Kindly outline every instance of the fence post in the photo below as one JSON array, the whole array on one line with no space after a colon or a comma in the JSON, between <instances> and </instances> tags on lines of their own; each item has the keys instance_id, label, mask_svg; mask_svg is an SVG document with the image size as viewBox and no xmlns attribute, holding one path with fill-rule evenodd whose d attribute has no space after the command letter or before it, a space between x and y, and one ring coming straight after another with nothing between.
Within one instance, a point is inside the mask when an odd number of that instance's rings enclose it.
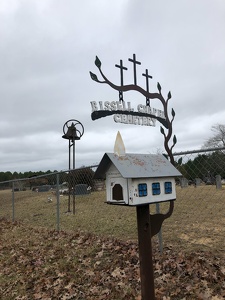
<instances>
[{"instance_id":1,"label":"fence post","mask_svg":"<svg viewBox=\"0 0 225 300\"><path fill-rule=\"evenodd\" d=\"M57 207L57 231L61 230L60 229L60 211L59 207L60 203L59 197L60 199L59 192L59 174L56 174L56 191Z\"/></svg>"},{"instance_id":2,"label":"fence post","mask_svg":"<svg viewBox=\"0 0 225 300\"><path fill-rule=\"evenodd\" d=\"M15 206L14 191L14 180L12 183L12 220L14 223L15 219Z\"/></svg>"}]
</instances>

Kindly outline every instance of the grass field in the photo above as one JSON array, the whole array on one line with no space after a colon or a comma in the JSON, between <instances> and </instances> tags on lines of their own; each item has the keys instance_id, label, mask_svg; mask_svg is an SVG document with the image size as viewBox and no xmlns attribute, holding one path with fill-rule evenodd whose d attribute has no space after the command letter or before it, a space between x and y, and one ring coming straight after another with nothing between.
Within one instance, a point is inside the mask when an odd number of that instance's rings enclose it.
<instances>
[{"instance_id":1,"label":"grass field","mask_svg":"<svg viewBox=\"0 0 225 300\"><path fill-rule=\"evenodd\" d=\"M195 249L209 249L214 251L223 252L225 247L225 189L219 190L212 186L203 186L198 188L190 187L182 189L177 187L177 198L172 216L164 222L162 227L163 239L164 246L172 245L187 251ZM68 213L68 196L60 196L60 229L62 230L75 232L79 230L103 236L110 236L118 238L136 240L137 236L136 211L135 207L118 206L105 204L105 192L101 191L82 196L76 196L76 214ZM36 226L42 226L51 229L57 229L56 196L50 192L38 193L30 191L19 192L15 192L15 219ZM0 191L0 217L12 218L12 194L10 190ZM168 203L163 203L160 206L161 213L165 213L168 208ZM151 214L155 214L155 206L153 203L150 207ZM52 202L47 201L50 196Z\"/></svg>"},{"instance_id":2,"label":"grass field","mask_svg":"<svg viewBox=\"0 0 225 300\"><path fill-rule=\"evenodd\" d=\"M15 192L15 223L12 222L12 192L8 191L0 191L0 299L7 300L30 300L34 299L45 300L59 299L64 300L102 300L106 299L115 300L141 300L136 217L136 209L132 207L109 205L105 204L105 192L94 192L88 195L76 197L76 215L67 212L68 204L67 196L60 196L60 232L56 232L56 196L50 193L37 193L29 191ZM156 300L222 300L225 296L225 271L224 238L225 234L224 195L225 190L217 190L211 186L205 186L196 188L177 189L177 198L172 216L164 222L162 230L163 234L164 251L161 256L158 250L157 237L153 237L153 251L155 286ZM168 208L168 202L160 205L161 212L166 212ZM155 205L150 205L151 214L155 214Z\"/></svg>"}]
</instances>

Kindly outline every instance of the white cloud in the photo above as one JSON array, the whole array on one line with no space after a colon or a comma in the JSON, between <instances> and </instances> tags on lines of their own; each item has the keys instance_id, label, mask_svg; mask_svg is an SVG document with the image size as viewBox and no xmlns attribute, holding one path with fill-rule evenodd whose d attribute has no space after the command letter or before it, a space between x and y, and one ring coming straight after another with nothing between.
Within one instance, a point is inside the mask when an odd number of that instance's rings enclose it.
<instances>
[{"instance_id":1,"label":"white cloud","mask_svg":"<svg viewBox=\"0 0 225 300\"><path fill-rule=\"evenodd\" d=\"M118 93L108 86L92 81L89 75L90 70L101 78L94 63L97 54L102 63L102 70L116 84L120 83L119 70L114 66L122 59L128 69L124 74L125 85L133 82L133 67L128 60L135 52L142 65L137 67L138 84L145 88L145 80L141 75L147 68L153 77L150 82L150 90L157 93L157 82L160 82L164 97L170 90L172 94L169 104L169 110L174 109L176 113L173 131L178 140L175 151L200 148L211 133L210 129L213 124L224 123L225 105L223 99L225 92L224 88L225 48L225 3L219 0L183 1L173 0L169 2L159 1L116 0L111 3L103 0L94 1L86 0L81 2L57 0L23 0L19 1L3 0L0 5L0 97L1 101L0 118L0 171L17 171L66 169L68 165L68 149L66 141L62 139L62 126L68 119L76 119L83 123L85 130L84 136L76 145L76 164L80 166L99 162L103 153L113 151L117 130L121 132L127 151L132 152L154 153L163 150L163 139L158 122L155 128L115 123L112 117L106 117L92 122L90 101L118 100ZM142 96L134 92L126 92L124 96L125 101L131 101L133 106L146 101ZM151 100L152 107L161 108L161 104L156 100Z\"/></svg>"}]
</instances>

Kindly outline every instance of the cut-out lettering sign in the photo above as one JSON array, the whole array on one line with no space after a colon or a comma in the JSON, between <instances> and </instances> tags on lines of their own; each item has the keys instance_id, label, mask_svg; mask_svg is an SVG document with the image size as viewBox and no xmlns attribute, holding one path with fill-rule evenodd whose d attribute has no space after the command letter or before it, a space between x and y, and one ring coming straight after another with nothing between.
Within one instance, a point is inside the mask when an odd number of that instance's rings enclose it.
<instances>
[{"instance_id":1,"label":"cut-out lettering sign","mask_svg":"<svg viewBox=\"0 0 225 300\"><path fill-rule=\"evenodd\" d=\"M160 127L160 131L164 138L164 146L167 153L170 158L171 163L174 163L172 152L173 148L177 142L176 135L173 136L172 146L169 146L169 142L172 136L172 125L175 116L175 112L172 108L170 119L168 112L168 103L171 98L171 94L169 91L166 100L161 93L162 89L161 86L158 82L157 85L158 93L150 93L149 80L153 77L149 75L147 68L142 75L146 80L146 89L143 88L137 84L137 66L142 64L138 61L137 61L135 53L132 58L127 59L133 64L133 69L134 83L126 85L124 85L124 72L129 69L123 65L123 61L121 59L119 64L114 66L120 69L120 85L117 85L112 82L106 77L101 68L102 64L99 58L96 55L95 64L104 80L99 80L96 74L90 72L90 75L93 80L99 83L104 83L109 85L110 87L119 92L119 99L116 101L90 101L92 110L91 117L93 120L112 115L115 122L118 123L130 124L146 126L155 126L157 119L163 126ZM136 91L143 95L146 100L145 104L140 104L133 106L131 102L124 101L123 96L124 93L129 91ZM163 108L162 110L151 107L150 102L152 98L160 101ZM164 127L167 131L165 133Z\"/></svg>"},{"instance_id":2,"label":"cut-out lettering sign","mask_svg":"<svg viewBox=\"0 0 225 300\"><path fill-rule=\"evenodd\" d=\"M140 104L137 105L136 110L131 106L131 102L127 102L119 100L120 101L104 101L106 102L101 101L97 102L95 101L91 101L92 112L91 116L93 121L94 120L111 115L114 115L113 118L116 123L132 124L137 125L151 126L155 126L156 120L160 121L167 128L167 123L165 119L164 113L162 110L156 109L146 105Z\"/></svg>"}]
</instances>

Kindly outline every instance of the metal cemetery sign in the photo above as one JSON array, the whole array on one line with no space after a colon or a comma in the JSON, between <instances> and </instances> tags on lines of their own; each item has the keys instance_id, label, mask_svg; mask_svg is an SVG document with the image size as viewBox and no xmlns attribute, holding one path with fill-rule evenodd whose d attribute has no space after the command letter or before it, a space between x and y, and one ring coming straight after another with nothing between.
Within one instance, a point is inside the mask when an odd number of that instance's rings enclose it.
<instances>
[{"instance_id":1,"label":"metal cemetery sign","mask_svg":"<svg viewBox=\"0 0 225 300\"><path fill-rule=\"evenodd\" d=\"M98 68L104 80L105 81L100 81L94 73L90 72L91 78L95 81L99 83L105 83L111 86L115 90L119 91L119 101L98 101L91 101L92 114L91 115L92 120L94 120L111 115L114 115L113 120L118 123L131 124L149 126L155 126L156 120L157 120L167 128L168 128L168 124L166 116L167 103L164 99L161 94L161 87L158 82L158 86L159 94L149 92L149 79L153 78L148 73L147 68L142 75L146 78L146 90L137 85L137 78L136 65L141 65L141 63L135 59L137 55L133 54L133 58L128 60L133 63L134 84L124 85L124 80L123 75L124 70L128 70L129 69L123 66L123 62L121 59L119 65L114 65L120 69L120 81L121 85L118 86L109 81L103 73L101 69L101 62L98 57L96 57L95 64ZM143 94L146 98L146 104L137 104L136 110L132 107L131 102L125 102L123 98L123 92L129 91L134 90L139 92ZM150 106L150 99L155 99L153 98L158 98L162 102L164 110L155 109ZM169 91L168 98L169 99L172 97Z\"/></svg>"},{"instance_id":2,"label":"metal cemetery sign","mask_svg":"<svg viewBox=\"0 0 225 300\"><path fill-rule=\"evenodd\" d=\"M118 123L130 124L146 126L155 126L157 119L163 126L160 127L160 131L164 138L164 147L172 164L174 165L174 159L172 153L173 148L177 142L176 136L173 135L172 146L169 146L169 142L172 136L172 125L175 115L175 111L171 109L171 118L169 117L168 108L168 103L171 98L171 94L169 91L166 99L164 98L161 92L161 85L157 83L158 92L152 93L149 90L149 79L153 78L149 74L147 68L142 75L146 80L146 86L144 90L138 83L137 85L137 65L141 65L141 62L137 61L135 53L133 57L128 59L128 61L133 63L133 73L134 81L132 84L124 85L124 71L129 70L123 64L123 60L120 60L120 64L114 66L120 69L120 85L117 85L112 82L106 77L101 68L102 63L96 55L95 63L103 80L99 80L96 74L90 72L90 75L93 80L99 83L104 83L109 85L110 87L119 92L119 99L116 101L91 101L91 106L92 110L91 117L93 120L112 115L115 122ZM125 102L123 98L123 93L129 91L136 91L144 96L146 100L145 104L138 104L135 108L129 101ZM160 101L163 108L162 110L151 107L150 102L151 99L156 99ZM167 131L165 133L164 127Z\"/></svg>"},{"instance_id":3,"label":"metal cemetery sign","mask_svg":"<svg viewBox=\"0 0 225 300\"><path fill-rule=\"evenodd\" d=\"M163 123L165 122L164 112L158 109L152 108L150 106L139 104L137 106L137 111L133 110L135 109L131 107L131 102L119 101L111 101L113 102L105 101L106 102L99 101L98 104L95 100L91 102L92 110L92 120L98 119L110 115L114 115L113 118L116 123L132 124L137 125L151 126L155 126L156 120L158 120Z\"/></svg>"}]
</instances>

